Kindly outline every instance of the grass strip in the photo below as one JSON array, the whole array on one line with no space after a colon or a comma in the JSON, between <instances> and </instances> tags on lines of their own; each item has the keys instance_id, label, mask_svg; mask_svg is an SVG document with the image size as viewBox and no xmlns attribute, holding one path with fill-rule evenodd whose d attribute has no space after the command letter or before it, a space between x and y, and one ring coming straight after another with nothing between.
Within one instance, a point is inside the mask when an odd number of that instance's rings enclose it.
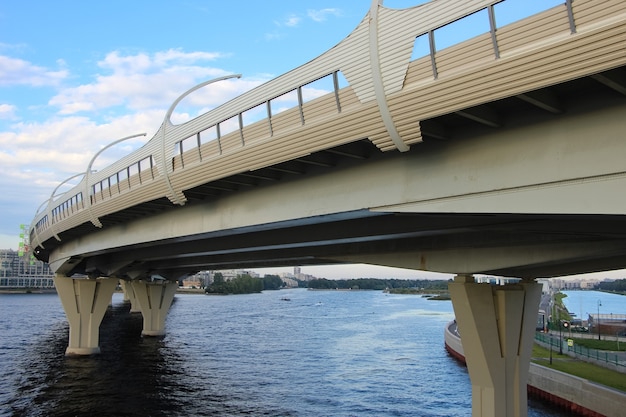
<instances>
[{"instance_id":1,"label":"grass strip","mask_svg":"<svg viewBox=\"0 0 626 417\"><path fill-rule=\"evenodd\" d=\"M626 374L615 371L589 363L574 359L566 355L561 355L556 351L552 350L552 365L549 360L550 354L549 350L535 344L533 347L532 362L537 364L588 380L603 385L617 389L626 392Z\"/></svg>"},{"instance_id":2,"label":"grass strip","mask_svg":"<svg viewBox=\"0 0 626 417\"><path fill-rule=\"evenodd\" d=\"M615 340L601 340L585 338L577 338L573 337L574 343L577 345L582 346L586 348L591 349L610 351L626 351L626 343Z\"/></svg>"}]
</instances>

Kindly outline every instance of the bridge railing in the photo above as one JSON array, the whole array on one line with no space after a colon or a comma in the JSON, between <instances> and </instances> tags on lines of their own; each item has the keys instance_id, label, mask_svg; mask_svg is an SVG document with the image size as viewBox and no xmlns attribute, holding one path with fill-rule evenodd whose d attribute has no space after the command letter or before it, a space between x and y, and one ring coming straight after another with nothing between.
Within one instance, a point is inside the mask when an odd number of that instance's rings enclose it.
<instances>
[{"instance_id":1,"label":"bridge railing","mask_svg":"<svg viewBox=\"0 0 626 417\"><path fill-rule=\"evenodd\" d=\"M451 0L436 2L401 11L387 10L385 19L398 21L381 30L379 43L395 46L381 51L382 58L372 56L367 17L346 40L314 60L243 94L206 113L179 125L172 125L168 116L152 139L139 149L98 172L86 172L80 183L58 196L54 194L38 211L31 226L30 240L31 246L39 246L52 237L60 240L58 233L90 221L99 227L99 217L148 201L167 196L173 203L184 204L185 200L180 183L172 185L170 174L210 161L214 166L216 160L251 145L294 131L312 121L335 117L351 107L373 102L372 60L380 59L381 68L386 75L381 80L389 91L421 83L431 83L438 78L448 78L468 68L523 51L531 43L542 43L549 37L567 36L578 27L596 25L615 14L624 13L623 2L612 0L604 2L567 0L540 13L502 27L495 27L494 7L500 0L478 0L460 4ZM489 28L488 32L439 50L435 48L436 31L482 10L488 10ZM313 82L330 78L332 87L323 95L307 102L303 94ZM428 39L430 53L411 62L411 43L423 37ZM419 122L413 118L399 122L404 139L412 135L420 141ZM383 138L369 138L382 150L395 149L394 145L387 143L389 135L381 133ZM421 111L423 117L442 111L440 104L427 102L431 98L424 96L424 104L434 109ZM455 106L456 100L467 100L469 92L461 91L453 98L446 96L447 107ZM260 166L264 161L240 161L242 171ZM296 104L282 111L277 110L282 99L293 99ZM443 7L431 16L420 11L422 7L434 10L440 3ZM340 85L340 73L348 80L348 87ZM293 148L284 150L283 160L288 160ZM340 138L344 143L359 138Z\"/></svg>"},{"instance_id":2,"label":"bridge railing","mask_svg":"<svg viewBox=\"0 0 626 417\"><path fill-rule=\"evenodd\" d=\"M335 71L316 80L297 86L291 90L256 104L252 107L230 116L198 131L185 138L175 142L172 163L173 170L182 169L189 165L232 152L249 144L262 140L270 139L277 134L302 126L318 118L340 113L342 109L358 103L355 95L349 87L341 87L339 71ZM330 79L331 91L308 100L304 93L310 85L325 79ZM296 105L286 109L281 109L281 103L294 101Z\"/></svg>"},{"instance_id":3,"label":"bridge railing","mask_svg":"<svg viewBox=\"0 0 626 417\"><path fill-rule=\"evenodd\" d=\"M163 178L163 172L184 169L185 165L199 163L234 151L256 141L270 138L277 132L296 128L317 117L321 117L330 111L336 114L341 111L340 100L345 99L344 107L358 102L348 86L340 90L339 72L335 71L321 78L331 77L334 91L312 100L304 98L302 91L320 79L297 86L293 89L216 122L181 140L175 141L170 152L166 152L166 168L160 170L156 161L161 159L161 148L167 147L167 139L175 136L179 128L192 121L179 125L168 125L167 134L163 134L167 121L149 142L141 148L100 171L92 171L75 186L59 196L53 196L37 212L30 235L31 241L39 246L47 237L43 235L48 231L59 240L58 231L69 229L89 220L99 227L98 217L103 213L96 207L121 196ZM272 101L280 102L290 95L298 97L296 106L283 110L278 110L272 115ZM147 197L142 193L135 193L135 198L128 198L127 207L155 197L154 193ZM76 215L86 210L97 211L86 218ZM249 114L260 108L267 109L265 115ZM166 194L162 181L158 181L162 195ZM327 104L330 100L335 104L330 109Z\"/></svg>"}]
</instances>

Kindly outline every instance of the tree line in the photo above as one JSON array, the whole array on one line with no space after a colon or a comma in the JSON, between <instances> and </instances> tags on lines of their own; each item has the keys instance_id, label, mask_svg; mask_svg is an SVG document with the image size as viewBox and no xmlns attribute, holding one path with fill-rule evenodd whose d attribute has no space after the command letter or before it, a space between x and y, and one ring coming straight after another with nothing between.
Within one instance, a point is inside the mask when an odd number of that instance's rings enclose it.
<instances>
[{"instance_id":1,"label":"tree line","mask_svg":"<svg viewBox=\"0 0 626 417\"><path fill-rule=\"evenodd\" d=\"M447 290L448 281L442 280L414 280L365 278L342 280L330 280L321 278L309 281L308 288L315 289L349 289L372 290L379 290L405 288L417 288L431 290Z\"/></svg>"},{"instance_id":2,"label":"tree line","mask_svg":"<svg viewBox=\"0 0 626 417\"><path fill-rule=\"evenodd\" d=\"M609 281L602 281L596 285L596 289L602 291L622 293L626 293L626 279L619 279L621 280Z\"/></svg>"},{"instance_id":3,"label":"tree line","mask_svg":"<svg viewBox=\"0 0 626 417\"><path fill-rule=\"evenodd\" d=\"M206 286L205 292L215 294L243 294L258 293L264 290L277 290L284 286L282 279L277 275L266 275L262 278L253 278L248 274L238 275L235 279L229 280L225 280L223 274L219 272L216 272L213 278L213 283L207 287Z\"/></svg>"}]
</instances>

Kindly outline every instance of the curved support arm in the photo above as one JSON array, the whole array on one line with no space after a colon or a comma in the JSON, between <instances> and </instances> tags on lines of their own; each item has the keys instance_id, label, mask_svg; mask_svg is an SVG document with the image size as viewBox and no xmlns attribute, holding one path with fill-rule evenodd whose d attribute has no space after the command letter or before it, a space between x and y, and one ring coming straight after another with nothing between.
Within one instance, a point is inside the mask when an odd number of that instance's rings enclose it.
<instances>
[{"instance_id":1,"label":"curved support arm","mask_svg":"<svg viewBox=\"0 0 626 417\"><path fill-rule=\"evenodd\" d=\"M171 119L171 115L176 107L186 96L199 89L213 83L232 78L241 78L241 74L233 74L212 79L199 84L186 91L175 100L169 108L166 113L162 127L162 144L161 167L161 171L164 176L165 181L168 191L168 195L171 202L180 205L184 205L186 200L183 194L182 198L177 195L172 186L169 176L169 172L167 168L166 147L166 132L168 126L173 126Z\"/></svg>"},{"instance_id":2,"label":"curved support arm","mask_svg":"<svg viewBox=\"0 0 626 417\"><path fill-rule=\"evenodd\" d=\"M69 181L79 176L83 176L83 180L85 173L78 173L66 179L57 186L53 191L47 203L47 213L51 222L50 226L53 232L54 237L59 241L61 240L56 231L54 225L52 221L52 204L56 195L57 190L63 185Z\"/></svg>"},{"instance_id":3,"label":"curved support arm","mask_svg":"<svg viewBox=\"0 0 626 417\"><path fill-rule=\"evenodd\" d=\"M104 151L109 148L124 141L129 139L148 135L145 133L141 133L122 138L115 141L109 144L98 151L93 157L89 163L87 169L84 174L85 188L85 196L83 200L86 201L87 207L91 218L91 222L97 227L103 227L99 219L95 218L92 213L92 208L91 197L89 193L89 175L91 171L93 164L98 156Z\"/></svg>"},{"instance_id":4,"label":"curved support arm","mask_svg":"<svg viewBox=\"0 0 626 417\"><path fill-rule=\"evenodd\" d=\"M44 206L46 207L46 214L48 215L51 222L50 227L52 230L54 237L59 241L61 240L58 235L56 231L52 222L52 204L56 196L56 193L61 186L65 184L69 181L75 178L80 176L84 176L83 171L67 178L63 181L57 185L57 186L52 192L48 200L44 201L38 208L35 214L35 220L37 216L41 211ZM35 238L37 242L35 242L37 245L43 247L43 246L39 240L37 231L35 226L36 222L33 221L29 228L29 232L34 231Z\"/></svg>"},{"instance_id":5,"label":"curved support arm","mask_svg":"<svg viewBox=\"0 0 626 417\"><path fill-rule=\"evenodd\" d=\"M241 78L242 74L231 74L206 81L199 84L186 91L177 98L172 104L167 111L165 117L165 121L172 125L171 116L174 110L179 103L187 96L193 92L210 84L220 81L232 78Z\"/></svg>"},{"instance_id":6,"label":"curved support arm","mask_svg":"<svg viewBox=\"0 0 626 417\"><path fill-rule=\"evenodd\" d=\"M84 172L80 172L66 179L57 186L53 191L48 201L49 205L53 202L56 195L57 190L63 185L69 181L75 178L80 176L84 176L85 174Z\"/></svg>"},{"instance_id":7,"label":"curved support arm","mask_svg":"<svg viewBox=\"0 0 626 417\"><path fill-rule=\"evenodd\" d=\"M384 83L380 66L380 61L378 39L378 12L379 6L382 6L383 0L372 0L370 12L369 37L370 49L370 65L375 96L382 119L388 133L392 141L398 150L405 153L409 148L402 139L395 125L386 99Z\"/></svg>"}]
</instances>

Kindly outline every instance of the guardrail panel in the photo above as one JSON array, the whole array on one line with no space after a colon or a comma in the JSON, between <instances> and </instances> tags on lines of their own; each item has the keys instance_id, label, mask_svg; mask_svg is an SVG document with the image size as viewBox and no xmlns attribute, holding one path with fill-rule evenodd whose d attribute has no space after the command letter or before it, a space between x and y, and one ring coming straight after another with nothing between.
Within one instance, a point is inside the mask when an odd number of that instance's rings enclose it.
<instances>
[{"instance_id":1,"label":"guardrail panel","mask_svg":"<svg viewBox=\"0 0 626 417\"><path fill-rule=\"evenodd\" d=\"M200 145L200 153L203 160L217 156L221 153L220 150L219 142L215 139Z\"/></svg>"},{"instance_id":2,"label":"guardrail panel","mask_svg":"<svg viewBox=\"0 0 626 417\"><path fill-rule=\"evenodd\" d=\"M272 127L274 134L281 133L287 130L295 128L301 126L301 120L298 106L297 107L282 111L272 116Z\"/></svg>"},{"instance_id":3,"label":"guardrail panel","mask_svg":"<svg viewBox=\"0 0 626 417\"><path fill-rule=\"evenodd\" d=\"M519 21L514 22L495 31L501 57L514 52L514 50L528 48L529 45L535 42L544 40L550 37L561 34L566 35L570 34L570 29L567 11L564 5L553 8Z\"/></svg>"},{"instance_id":4,"label":"guardrail panel","mask_svg":"<svg viewBox=\"0 0 626 417\"><path fill-rule=\"evenodd\" d=\"M345 87L340 89L338 94L341 108L341 111L344 112L348 111L354 108L360 107L361 103L353 89L349 87Z\"/></svg>"},{"instance_id":5,"label":"guardrail panel","mask_svg":"<svg viewBox=\"0 0 626 417\"><path fill-rule=\"evenodd\" d=\"M404 83L404 87L411 84L420 82L425 81L432 81L434 77L430 56L424 56L410 63L408 68L406 77Z\"/></svg>"},{"instance_id":6,"label":"guardrail panel","mask_svg":"<svg viewBox=\"0 0 626 417\"><path fill-rule=\"evenodd\" d=\"M439 77L444 77L464 70L467 66L483 62L495 61L495 54L490 33L486 33L472 39L442 50L435 53L435 59L437 70Z\"/></svg>"},{"instance_id":7,"label":"guardrail panel","mask_svg":"<svg viewBox=\"0 0 626 417\"><path fill-rule=\"evenodd\" d=\"M241 133L238 129L225 135L220 138L221 150L222 148L222 153L227 153L232 152L242 147Z\"/></svg>"},{"instance_id":8,"label":"guardrail panel","mask_svg":"<svg viewBox=\"0 0 626 417\"><path fill-rule=\"evenodd\" d=\"M270 131L268 119L264 117L264 119L257 121L246 126L244 126L243 131L244 143L247 144L252 143L259 140L266 139L270 137Z\"/></svg>"},{"instance_id":9,"label":"guardrail panel","mask_svg":"<svg viewBox=\"0 0 626 417\"><path fill-rule=\"evenodd\" d=\"M338 113L337 106L337 101L334 92L332 92L306 102L303 105L303 109L305 124L316 119L325 117L329 115L334 115Z\"/></svg>"},{"instance_id":10,"label":"guardrail panel","mask_svg":"<svg viewBox=\"0 0 626 417\"><path fill-rule=\"evenodd\" d=\"M572 6L575 23L577 27L583 28L588 25L597 23L597 22L626 13L626 2L622 0L605 0L601 1L573 1Z\"/></svg>"}]
</instances>

